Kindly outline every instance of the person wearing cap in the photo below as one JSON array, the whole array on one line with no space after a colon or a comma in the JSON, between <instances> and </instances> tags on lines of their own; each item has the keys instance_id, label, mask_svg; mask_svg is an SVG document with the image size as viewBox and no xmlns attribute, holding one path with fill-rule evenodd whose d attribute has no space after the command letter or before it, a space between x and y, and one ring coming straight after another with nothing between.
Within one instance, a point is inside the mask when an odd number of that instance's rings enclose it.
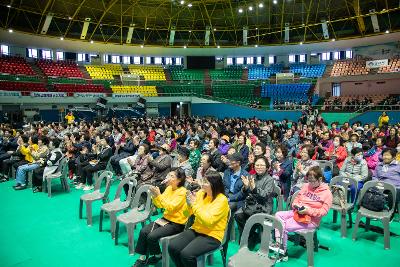
<instances>
[{"instance_id":1,"label":"person wearing cap","mask_svg":"<svg viewBox=\"0 0 400 267\"><path fill-rule=\"evenodd\" d=\"M228 198L230 208L233 213L241 207L246 196L243 190L243 184L242 177L246 177L249 176L248 172L243 168L241 166L243 159L242 155L237 152L228 156L229 164L228 169L224 171L223 181L225 190L225 194Z\"/></svg>"},{"instance_id":2,"label":"person wearing cap","mask_svg":"<svg viewBox=\"0 0 400 267\"><path fill-rule=\"evenodd\" d=\"M230 140L229 136L225 135L224 134L221 138L220 143L218 147L218 151L219 151L221 155L226 155L230 147L229 140L230 142Z\"/></svg>"},{"instance_id":3,"label":"person wearing cap","mask_svg":"<svg viewBox=\"0 0 400 267\"><path fill-rule=\"evenodd\" d=\"M178 167L184 170L186 177L192 177L194 173L195 170L193 170L189 160L190 153L191 153L189 149L185 147L180 147L182 148L178 149Z\"/></svg>"},{"instance_id":4,"label":"person wearing cap","mask_svg":"<svg viewBox=\"0 0 400 267\"><path fill-rule=\"evenodd\" d=\"M346 143L346 148L348 152L349 154L353 148L362 148L362 144L360 142L359 144L360 135L356 132L352 132L350 136L350 141Z\"/></svg>"}]
</instances>

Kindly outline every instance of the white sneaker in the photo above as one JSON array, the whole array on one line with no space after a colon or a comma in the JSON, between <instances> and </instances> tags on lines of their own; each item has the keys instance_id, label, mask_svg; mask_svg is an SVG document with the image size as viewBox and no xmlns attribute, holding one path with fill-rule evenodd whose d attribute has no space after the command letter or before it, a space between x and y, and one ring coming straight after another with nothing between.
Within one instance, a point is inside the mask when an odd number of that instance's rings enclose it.
<instances>
[{"instance_id":1,"label":"white sneaker","mask_svg":"<svg viewBox=\"0 0 400 267\"><path fill-rule=\"evenodd\" d=\"M84 191L88 191L93 189L95 187L92 185L86 185L83 189Z\"/></svg>"},{"instance_id":2,"label":"white sneaker","mask_svg":"<svg viewBox=\"0 0 400 267\"><path fill-rule=\"evenodd\" d=\"M84 184L82 183L80 183L74 187L77 189L82 189L84 186Z\"/></svg>"}]
</instances>

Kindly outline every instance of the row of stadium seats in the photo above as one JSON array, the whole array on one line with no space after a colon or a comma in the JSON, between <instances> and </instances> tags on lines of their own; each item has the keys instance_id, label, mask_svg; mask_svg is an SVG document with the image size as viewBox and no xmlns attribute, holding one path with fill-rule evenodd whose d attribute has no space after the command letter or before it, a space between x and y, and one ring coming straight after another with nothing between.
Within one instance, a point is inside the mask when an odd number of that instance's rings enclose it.
<instances>
[{"instance_id":1,"label":"row of stadium seats","mask_svg":"<svg viewBox=\"0 0 400 267\"><path fill-rule=\"evenodd\" d=\"M47 90L44 84L42 83L21 82L5 81L0 81L0 90L11 91L22 91L41 92L46 92Z\"/></svg>"},{"instance_id":2,"label":"row of stadium seats","mask_svg":"<svg viewBox=\"0 0 400 267\"><path fill-rule=\"evenodd\" d=\"M63 92L89 92L100 93L104 93L106 92L104 88L105 87L101 85L87 84L54 84L54 88L56 91Z\"/></svg>"},{"instance_id":3,"label":"row of stadium seats","mask_svg":"<svg viewBox=\"0 0 400 267\"><path fill-rule=\"evenodd\" d=\"M394 59L390 59L389 62L388 66L384 66L379 68L378 73L387 73L396 72L400 72L400 58L392 58Z\"/></svg>"},{"instance_id":4,"label":"row of stadium seats","mask_svg":"<svg viewBox=\"0 0 400 267\"><path fill-rule=\"evenodd\" d=\"M43 72L46 76L63 77L72 77L83 78L83 74L78 67L76 63L67 61L60 61L44 60L42 59L37 61L37 65Z\"/></svg>"},{"instance_id":5,"label":"row of stadium seats","mask_svg":"<svg viewBox=\"0 0 400 267\"><path fill-rule=\"evenodd\" d=\"M0 73L16 74L29 75L35 75L35 73L30 65L26 62L25 58L19 57L7 56L4 55L0 56Z\"/></svg>"},{"instance_id":6,"label":"row of stadium seats","mask_svg":"<svg viewBox=\"0 0 400 267\"><path fill-rule=\"evenodd\" d=\"M293 64L291 65L290 66L290 71L291 73L300 74L301 77L313 78L322 77L325 71L326 65L324 64Z\"/></svg>"},{"instance_id":7,"label":"row of stadium seats","mask_svg":"<svg viewBox=\"0 0 400 267\"><path fill-rule=\"evenodd\" d=\"M119 75L123 74L123 70L121 65L117 64L106 64L102 65L86 65L85 67L87 71L92 79L105 80L112 80L114 79L114 75Z\"/></svg>"},{"instance_id":8,"label":"row of stadium seats","mask_svg":"<svg viewBox=\"0 0 400 267\"><path fill-rule=\"evenodd\" d=\"M27 82L39 82L39 78L36 76L17 75L6 74L0 74L0 80L7 81Z\"/></svg>"},{"instance_id":9,"label":"row of stadium seats","mask_svg":"<svg viewBox=\"0 0 400 267\"><path fill-rule=\"evenodd\" d=\"M59 83L64 84L85 84L88 82L84 79L76 78L58 77L57 78L53 77L49 77L48 80L48 84L55 84Z\"/></svg>"},{"instance_id":10,"label":"row of stadium seats","mask_svg":"<svg viewBox=\"0 0 400 267\"><path fill-rule=\"evenodd\" d=\"M129 65L128 68L131 74L136 74L140 76L143 76L145 80L161 81L165 81L166 79L163 67L159 66L143 66L133 65Z\"/></svg>"},{"instance_id":11,"label":"row of stadium seats","mask_svg":"<svg viewBox=\"0 0 400 267\"><path fill-rule=\"evenodd\" d=\"M239 80L241 79L243 74L243 70L240 68L225 68L227 69L219 70L210 70L209 73L212 81L213 80Z\"/></svg>"},{"instance_id":12,"label":"row of stadium seats","mask_svg":"<svg viewBox=\"0 0 400 267\"><path fill-rule=\"evenodd\" d=\"M149 97L158 96L156 88L156 86L128 86L114 85L110 87L112 88L113 93L129 93L140 94L146 97Z\"/></svg>"},{"instance_id":13,"label":"row of stadium seats","mask_svg":"<svg viewBox=\"0 0 400 267\"><path fill-rule=\"evenodd\" d=\"M250 80L269 79L274 74L282 72L283 68L283 66L279 64L275 64L267 67L263 65L255 65L249 66L248 75L248 80Z\"/></svg>"},{"instance_id":14,"label":"row of stadium seats","mask_svg":"<svg viewBox=\"0 0 400 267\"><path fill-rule=\"evenodd\" d=\"M201 95L204 95L205 93L205 88L204 84L185 84L181 85L165 85L159 86L163 93L170 94L189 93L193 93Z\"/></svg>"},{"instance_id":15,"label":"row of stadium seats","mask_svg":"<svg viewBox=\"0 0 400 267\"><path fill-rule=\"evenodd\" d=\"M240 97L253 96L254 94L254 85L252 84L214 84L212 87L213 96L225 98L230 98L234 96L236 97Z\"/></svg>"},{"instance_id":16,"label":"row of stadium seats","mask_svg":"<svg viewBox=\"0 0 400 267\"><path fill-rule=\"evenodd\" d=\"M199 81L203 81L204 79L204 71L202 70L198 70L184 69L183 66L171 66L169 69L171 75L171 79L174 80L178 80L176 81L182 80Z\"/></svg>"},{"instance_id":17,"label":"row of stadium seats","mask_svg":"<svg viewBox=\"0 0 400 267\"><path fill-rule=\"evenodd\" d=\"M336 62L335 62L333 67L332 69L331 76L349 76L360 75L364 75L368 74L369 70L366 67L366 61L364 60L341 60Z\"/></svg>"},{"instance_id":18,"label":"row of stadium seats","mask_svg":"<svg viewBox=\"0 0 400 267\"><path fill-rule=\"evenodd\" d=\"M297 103L306 100L308 97L308 93L311 87L311 84L304 83L302 84L266 84L262 85L261 92L261 97L269 97L274 100L295 102Z\"/></svg>"}]
</instances>

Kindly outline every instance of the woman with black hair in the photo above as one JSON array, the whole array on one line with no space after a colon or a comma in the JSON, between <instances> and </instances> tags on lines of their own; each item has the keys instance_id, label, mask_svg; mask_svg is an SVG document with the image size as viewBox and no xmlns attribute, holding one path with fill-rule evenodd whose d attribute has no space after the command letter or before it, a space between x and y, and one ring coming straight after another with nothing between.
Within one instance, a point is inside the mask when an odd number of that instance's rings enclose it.
<instances>
[{"instance_id":1,"label":"woman with black hair","mask_svg":"<svg viewBox=\"0 0 400 267\"><path fill-rule=\"evenodd\" d=\"M278 145L275 150L275 155L276 159L272 163L272 177L276 179L279 186L280 187L285 200L288 198L291 186L291 178L293 174L293 159L288 156L288 149L283 145Z\"/></svg>"},{"instance_id":2,"label":"woman with black hair","mask_svg":"<svg viewBox=\"0 0 400 267\"><path fill-rule=\"evenodd\" d=\"M167 187L161 195L160 187L152 186L150 190L153 196L152 200L155 206L158 208L164 209L163 217L147 225L141 229L136 247L136 253L141 255L134 265L135 267L151 265L155 265L161 258L161 252L159 244L159 240L163 237L174 235L183 231L186 223L190 214L186 201L186 195L187 191L184 186L186 179L185 171L180 168L171 170L166 179ZM147 259L146 255L151 255Z\"/></svg>"},{"instance_id":3,"label":"woman with black hair","mask_svg":"<svg viewBox=\"0 0 400 267\"><path fill-rule=\"evenodd\" d=\"M195 217L195 220L192 227L180 234L170 242L168 250L173 261L177 267L189 267L197 265L197 257L202 255L219 247L224 237L225 230L228 222L229 206L227 197L224 194L224 187L220 173L213 171L208 171L202 183L202 189L195 194L192 193L187 196L187 201Z\"/></svg>"},{"instance_id":4,"label":"woman with black hair","mask_svg":"<svg viewBox=\"0 0 400 267\"><path fill-rule=\"evenodd\" d=\"M386 146L390 148L396 148L397 144L399 143L400 139L398 135L398 130L395 128L391 128L389 131L389 136L387 136L386 141Z\"/></svg>"},{"instance_id":5,"label":"woman with black hair","mask_svg":"<svg viewBox=\"0 0 400 267\"><path fill-rule=\"evenodd\" d=\"M315 150L313 146L309 144L303 146L300 152L300 159L297 163L295 167L294 172L292 184L292 188L291 190L292 194L302 188L303 184L307 182L306 179L306 175L308 171L311 167L318 166L319 166L317 162L315 160L311 160L315 152Z\"/></svg>"}]
</instances>

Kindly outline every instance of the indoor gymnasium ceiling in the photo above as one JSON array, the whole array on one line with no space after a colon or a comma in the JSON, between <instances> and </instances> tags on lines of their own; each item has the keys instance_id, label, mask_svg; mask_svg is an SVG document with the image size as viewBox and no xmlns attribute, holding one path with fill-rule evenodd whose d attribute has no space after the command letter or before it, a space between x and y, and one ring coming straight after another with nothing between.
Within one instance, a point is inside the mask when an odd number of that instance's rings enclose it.
<instances>
[{"instance_id":1,"label":"indoor gymnasium ceiling","mask_svg":"<svg viewBox=\"0 0 400 267\"><path fill-rule=\"evenodd\" d=\"M234 47L243 45L243 29L247 26L248 46L285 44L285 27L289 27L289 43L304 43L345 39L385 33L387 31L396 31L400 29L400 13L399 0L267 0L261 1L199 0L13 0L0 0L0 26L6 29L40 34L48 14L53 16L45 35L71 39L80 39L85 19L91 18L84 40L96 42L125 44L130 27L132 34L131 45L147 45L170 46L169 42L171 30L175 30L174 46L183 46L198 47L205 46L204 42L207 28L209 28L209 46ZM325 19L329 35L324 38L322 24ZM375 14L380 31L374 30L373 19Z\"/></svg>"}]
</instances>

